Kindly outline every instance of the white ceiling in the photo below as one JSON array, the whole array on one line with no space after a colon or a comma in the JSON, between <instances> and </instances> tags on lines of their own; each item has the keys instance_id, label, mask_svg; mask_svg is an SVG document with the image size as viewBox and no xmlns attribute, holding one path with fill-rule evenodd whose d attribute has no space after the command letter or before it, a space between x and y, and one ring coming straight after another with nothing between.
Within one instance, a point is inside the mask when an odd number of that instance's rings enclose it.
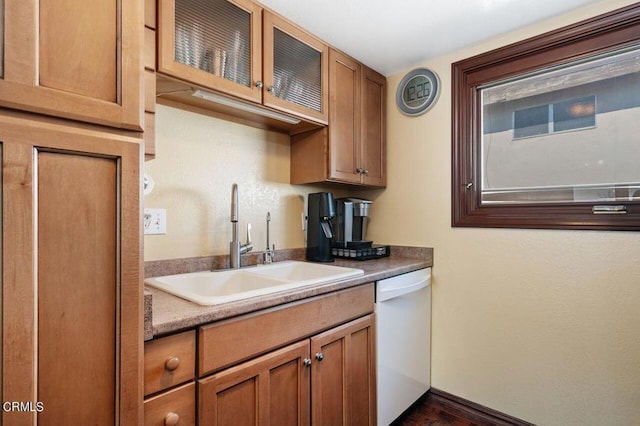
<instances>
[{"instance_id":1,"label":"white ceiling","mask_svg":"<svg viewBox=\"0 0 640 426\"><path fill-rule=\"evenodd\" d=\"M264 4L332 45L387 76L422 63L431 58L456 50L590 3L594 3L599 0L259 0Z\"/></svg>"}]
</instances>

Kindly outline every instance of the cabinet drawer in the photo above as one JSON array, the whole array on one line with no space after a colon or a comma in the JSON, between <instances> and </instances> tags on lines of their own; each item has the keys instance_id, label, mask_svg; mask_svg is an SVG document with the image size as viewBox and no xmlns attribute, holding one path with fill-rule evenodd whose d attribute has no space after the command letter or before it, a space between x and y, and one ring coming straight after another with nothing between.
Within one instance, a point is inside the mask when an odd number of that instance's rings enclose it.
<instances>
[{"instance_id":1,"label":"cabinet drawer","mask_svg":"<svg viewBox=\"0 0 640 426\"><path fill-rule=\"evenodd\" d=\"M144 366L144 394L148 395L193 379L195 372L195 330L161 338L156 340L152 340L145 343Z\"/></svg>"},{"instance_id":2,"label":"cabinet drawer","mask_svg":"<svg viewBox=\"0 0 640 426\"><path fill-rule=\"evenodd\" d=\"M367 314L373 312L374 291L373 282L364 285L292 303L204 326L199 329L199 377L264 353Z\"/></svg>"},{"instance_id":3,"label":"cabinet drawer","mask_svg":"<svg viewBox=\"0 0 640 426\"><path fill-rule=\"evenodd\" d=\"M181 425L195 425L195 384L193 382L144 401L144 426L150 426Z\"/></svg>"}]
</instances>

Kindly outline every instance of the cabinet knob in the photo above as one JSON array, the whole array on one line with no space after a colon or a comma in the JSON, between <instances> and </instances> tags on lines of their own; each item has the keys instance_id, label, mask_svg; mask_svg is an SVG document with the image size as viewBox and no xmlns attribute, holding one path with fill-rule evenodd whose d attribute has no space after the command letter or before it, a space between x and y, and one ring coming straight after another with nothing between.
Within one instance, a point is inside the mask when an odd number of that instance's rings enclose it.
<instances>
[{"instance_id":1,"label":"cabinet knob","mask_svg":"<svg viewBox=\"0 0 640 426\"><path fill-rule=\"evenodd\" d=\"M312 360L308 358L305 358L303 361L304 366L308 367L312 365Z\"/></svg>"},{"instance_id":2,"label":"cabinet knob","mask_svg":"<svg viewBox=\"0 0 640 426\"><path fill-rule=\"evenodd\" d=\"M361 168L356 168L356 172L359 174L362 174L363 173L363 169Z\"/></svg>"},{"instance_id":3,"label":"cabinet knob","mask_svg":"<svg viewBox=\"0 0 640 426\"><path fill-rule=\"evenodd\" d=\"M315 358L319 361L322 361L324 358L324 354L321 352L315 354Z\"/></svg>"},{"instance_id":4,"label":"cabinet knob","mask_svg":"<svg viewBox=\"0 0 640 426\"><path fill-rule=\"evenodd\" d=\"M255 87L259 89L262 89L264 85L262 81L256 81L255 83Z\"/></svg>"},{"instance_id":5,"label":"cabinet knob","mask_svg":"<svg viewBox=\"0 0 640 426\"><path fill-rule=\"evenodd\" d=\"M271 86L268 86L267 91L272 94L275 92L275 87L273 85L269 85Z\"/></svg>"},{"instance_id":6,"label":"cabinet knob","mask_svg":"<svg viewBox=\"0 0 640 426\"><path fill-rule=\"evenodd\" d=\"M362 173L366 175L368 174L368 169L362 169Z\"/></svg>"},{"instance_id":7,"label":"cabinet knob","mask_svg":"<svg viewBox=\"0 0 640 426\"><path fill-rule=\"evenodd\" d=\"M178 414L173 412L169 412L165 417L164 425L167 426L176 426L179 422L180 419Z\"/></svg>"},{"instance_id":8,"label":"cabinet knob","mask_svg":"<svg viewBox=\"0 0 640 426\"><path fill-rule=\"evenodd\" d=\"M174 371L179 367L180 363L180 359L177 357L171 357L166 360L165 365L165 369L170 372Z\"/></svg>"}]
</instances>

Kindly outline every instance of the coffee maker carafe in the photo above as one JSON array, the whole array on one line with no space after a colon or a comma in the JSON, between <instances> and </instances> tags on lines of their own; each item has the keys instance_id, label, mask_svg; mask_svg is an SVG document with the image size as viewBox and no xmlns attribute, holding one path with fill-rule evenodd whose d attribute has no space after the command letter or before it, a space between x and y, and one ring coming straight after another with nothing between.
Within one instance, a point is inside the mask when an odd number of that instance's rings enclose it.
<instances>
[{"instance_id":1,"label":"coffee maker carafe","mask_svg":"<svg viewBox=\"0 0 640 426\"><path fill-rule=\"evenodd\" d=\"M369 209L372 201L364 199L348 197L350 198L340 198L335 200L336 208L336 217L334 220L334 246L337 247L358 249L371 247L373 242L366 240L366 230L369 213Z\"/></svg>"},{"instance_id":2,"label":"coffee maker carafe","mask_svg":"<svg viewBox=\"0 0 640 426\"><path fill-rule=\"evenodd\" d=\"M306 259L310 261L323 262L333 262L334 258L332 254L332 243L333 233L331 219L335 217L333 197L332 193L324 192L312 193L308 195L307 228L307 240Z\"/></svg>"}]
</instances>

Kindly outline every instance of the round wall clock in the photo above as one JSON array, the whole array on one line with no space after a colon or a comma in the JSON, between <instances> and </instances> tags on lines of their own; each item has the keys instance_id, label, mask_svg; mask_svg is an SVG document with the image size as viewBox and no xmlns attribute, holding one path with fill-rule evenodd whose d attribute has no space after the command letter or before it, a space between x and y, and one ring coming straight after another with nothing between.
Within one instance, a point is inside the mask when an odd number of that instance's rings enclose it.
<instances>
[{"instance_id":1,"label":"round wall clock","mask_svg":"<svg viewBox=\"0 0 640 426\"><path fill-rule=\"evenodd\" d=\"M396 95L396 102L399 109L404 113L411 116L416 116L424 113L430 109L435 103L438 97L440 90L440 82L438 76L431 70L424 68L418 68L409 72L401 81L398 87Z\"/></svg>"}]
</instances>

